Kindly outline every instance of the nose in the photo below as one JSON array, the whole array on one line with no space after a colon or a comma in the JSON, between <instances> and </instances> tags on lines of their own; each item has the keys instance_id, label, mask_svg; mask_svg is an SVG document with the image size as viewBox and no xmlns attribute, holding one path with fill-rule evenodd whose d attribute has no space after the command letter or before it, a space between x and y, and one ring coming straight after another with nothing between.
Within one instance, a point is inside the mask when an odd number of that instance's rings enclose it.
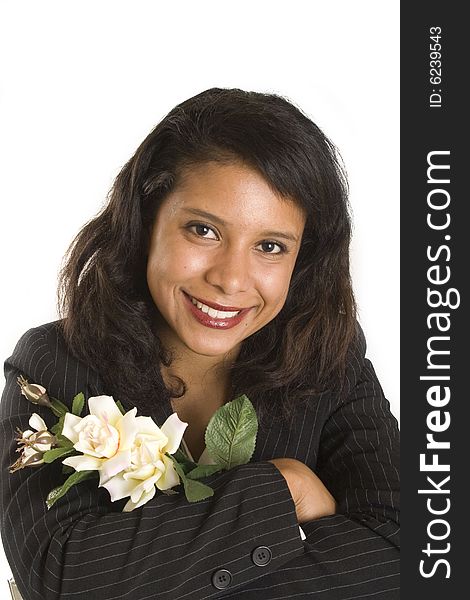
<instances>
[{"instance_id":1,"label":"nose","mask_svg":"<svg viewBox=\"0 0 470 600\"><path fill-rule=\"evenodd\" d=\"M232 296L249 289L252 277L252 269L250 265L250 257L238 248L221 248L214 257L206 272L206 281L211 285L220 289L222 293L228 296Z\"/></svg>"}]
</instances>

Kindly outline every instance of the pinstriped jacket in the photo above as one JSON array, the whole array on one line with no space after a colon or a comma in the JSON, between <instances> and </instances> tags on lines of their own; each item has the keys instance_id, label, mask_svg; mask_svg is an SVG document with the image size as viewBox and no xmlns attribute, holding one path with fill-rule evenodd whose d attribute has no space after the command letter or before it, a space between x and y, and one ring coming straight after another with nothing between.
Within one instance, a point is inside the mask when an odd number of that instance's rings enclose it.
<instances>
[{"instance_id":1,"label":"pinstriped jacket","mask_svg":"<svg viewBox=\"0 0 470 600\"><path fill-rule=\"evenodd\" d=\"M320 394L294 413L289 427L275 421L259 430L252 462L204 479L214 490L214 497L190 504L182 494L168 496L158 492L150 502L129 513L121 512L127 499L111 503L108 492L91 479L71 488L49 511L44 503L48 491L64 482L60 462L8 473L8 468L16 459L16 428L27 429L31 412L38 412L50 427L57 420L47 408L31 405L21 394L15 378L20 375L47 388L49 394L70 406L74 395L82 390L87 397L108 393L96 372L74 358L65 345L55 321L26 331L18 342L11 357L5 361L6 383L0 406L1 463L1 533L7 559L24 600L112 600L241 598L245 600L314 598L320 600L374 598L382 600L399 598L398 477L398 428L369 359L365 357L366 344L361 331L347 368L347 394L342 399ZM307 539L300 539L295 507L285 479L269 459L280 457L298 458L316 472L338 502L337 514L301 524ZM171 404L155 406L154 420L161 425L172 412Z\"/></svg>"}]
</instances>

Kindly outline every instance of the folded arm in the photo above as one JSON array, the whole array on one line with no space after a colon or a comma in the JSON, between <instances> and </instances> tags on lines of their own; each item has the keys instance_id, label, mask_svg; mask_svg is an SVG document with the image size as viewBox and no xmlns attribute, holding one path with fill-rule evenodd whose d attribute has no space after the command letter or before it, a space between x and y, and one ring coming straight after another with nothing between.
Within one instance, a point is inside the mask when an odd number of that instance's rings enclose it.
<instances>
[{"instance_id":1,"label":"folded arm","mask_svg":"<svg viewBox=\"0 0 470 600\"><path fill-rule=\"evenodd\" d=\"M283 564L304 552L292 499L285 481L275 466L267 462L249 463L226 472L214 474L205 480L214 490L214 496L196 503L189 503L183 493L169 496L159 493L143 507L128 513L121 512L127 498L111 504L107 490L98 487L98 480L89 479L72 488L48 511L44 502L49 491L64 482L60 461L33 468L26 468L10 474L7 467L15 461L16 427L27 430L30 414L37 411L49 427L57 420L47 408L31 405L20 393L16 379L21 373L31 382L43 384L51 395L69 404L78 390L88 394L91 372L74 361L66 361L65 373L57 368L54 349L39 328L27 332L19 342L12 357L5 362L6 384L0 408L2 533L4 548L17 584L24 600L47 600L66 599L135 600L157 597L163 599L186 598L193 600L219 597L225 580L221 569L229 570L230 590L253 582L261 574L273 572ZM268 547L272 553L268 564L260 565L255 551L262 546Z\"/></svg>"},{"instance_id":2,"label":"folded arm","mask_svg":"<svg viewBox=\"0 0 470 600\"><path fill-rule=\"evenodd\" d=\"M370 361L365 358L356 382L347 399L334 410L325 424L319 446L320 450L317 464L311 467L336 500L336 514L312 520L301 524L306 535L304 553L279 567L276 571L246 586L242 591L244 600L253 600L304 597L333 600L375 598L395 600L399 599L399 434L396 420L391 413ZM233 593L226 598L238 598Z\"/></svg>"}]
</instances>

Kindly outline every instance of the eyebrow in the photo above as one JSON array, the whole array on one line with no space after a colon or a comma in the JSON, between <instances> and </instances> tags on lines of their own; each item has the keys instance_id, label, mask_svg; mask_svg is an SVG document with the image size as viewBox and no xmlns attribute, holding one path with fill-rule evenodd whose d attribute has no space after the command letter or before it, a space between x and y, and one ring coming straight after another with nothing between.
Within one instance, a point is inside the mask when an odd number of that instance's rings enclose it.
<instances>
[{"instance_id":1,"label":"eyebrow","mask_svg":"<svg viewBox=\"0 0 470 600\"><path fill-rule=\"evenodd\" d=\"M218 216L206 211L200 209L192 208L184 208L183 210L188 213L203 217L212 221L222 226L226 226L228 223ZM294 242L298 242L298 237L293 234L285 232L280 231L268 230L263 231L261 235L268 237L276 237L285 239Z\"/></svg>"}]
</instances>

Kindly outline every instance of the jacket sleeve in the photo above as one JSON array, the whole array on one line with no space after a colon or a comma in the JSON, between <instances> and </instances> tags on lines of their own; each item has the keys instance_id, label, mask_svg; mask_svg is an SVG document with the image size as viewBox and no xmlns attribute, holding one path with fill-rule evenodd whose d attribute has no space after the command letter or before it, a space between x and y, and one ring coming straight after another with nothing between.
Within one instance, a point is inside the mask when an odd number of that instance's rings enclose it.
<instances>
[{"instance_id":1,"label":"jacket sleeve","mask_svg":"<svg viewBox=\"0 0 470 600\"><path fill-rule=\"evenodd\" d=\"M122 513L126 499L112 503L106 490L98 487L98 480L86 480L73 487L49 511L44 503L48 492L65 481L61 461L8 473L8 468L16 459L16 428L29 429L28 420L33 412L40 414L50 428L57 420L49 409L31 404L22 396L16 380L21 373L29 382L43 385L51 395L70 405L73 395L82 390L87 398L91 374L86 367L78 368L76 362L57 369L57 350L40 327L25 332L5 366L6 383L0 407L1 469L1 530L4 549L23 600L88 600L191 599L216 598L251 583L262 575L274 572L287 562L304 553L293 502L286 481L275 466L268 462L255 462L212 475L204 481L214 489L214 497L190 504L182 493L168 496L157 492L153 499L135 511Z\"/></svg>"},{"instance_id":2,"label":"jacket sleeve","mask_svg":"<svg viewBox=\"0 0 470 600\"><path fill-rule=\"evenodd\" d=\"M324 425L319 446L319 456L316 466L311 466L337 501L337 514L300 524L305 533L305 554L282 565L276 572L264 577L243 589L243 600L251 600L298 597L312 597L324 600L362 599L371 597L383 600L397 600L400 596L399 563L399 434L397 422L390 410L370 360L358 355L350 372L351 388L345 400L334 407ZM227 598L239 597L230 593Z\"/></svg>"}]
</instances>

